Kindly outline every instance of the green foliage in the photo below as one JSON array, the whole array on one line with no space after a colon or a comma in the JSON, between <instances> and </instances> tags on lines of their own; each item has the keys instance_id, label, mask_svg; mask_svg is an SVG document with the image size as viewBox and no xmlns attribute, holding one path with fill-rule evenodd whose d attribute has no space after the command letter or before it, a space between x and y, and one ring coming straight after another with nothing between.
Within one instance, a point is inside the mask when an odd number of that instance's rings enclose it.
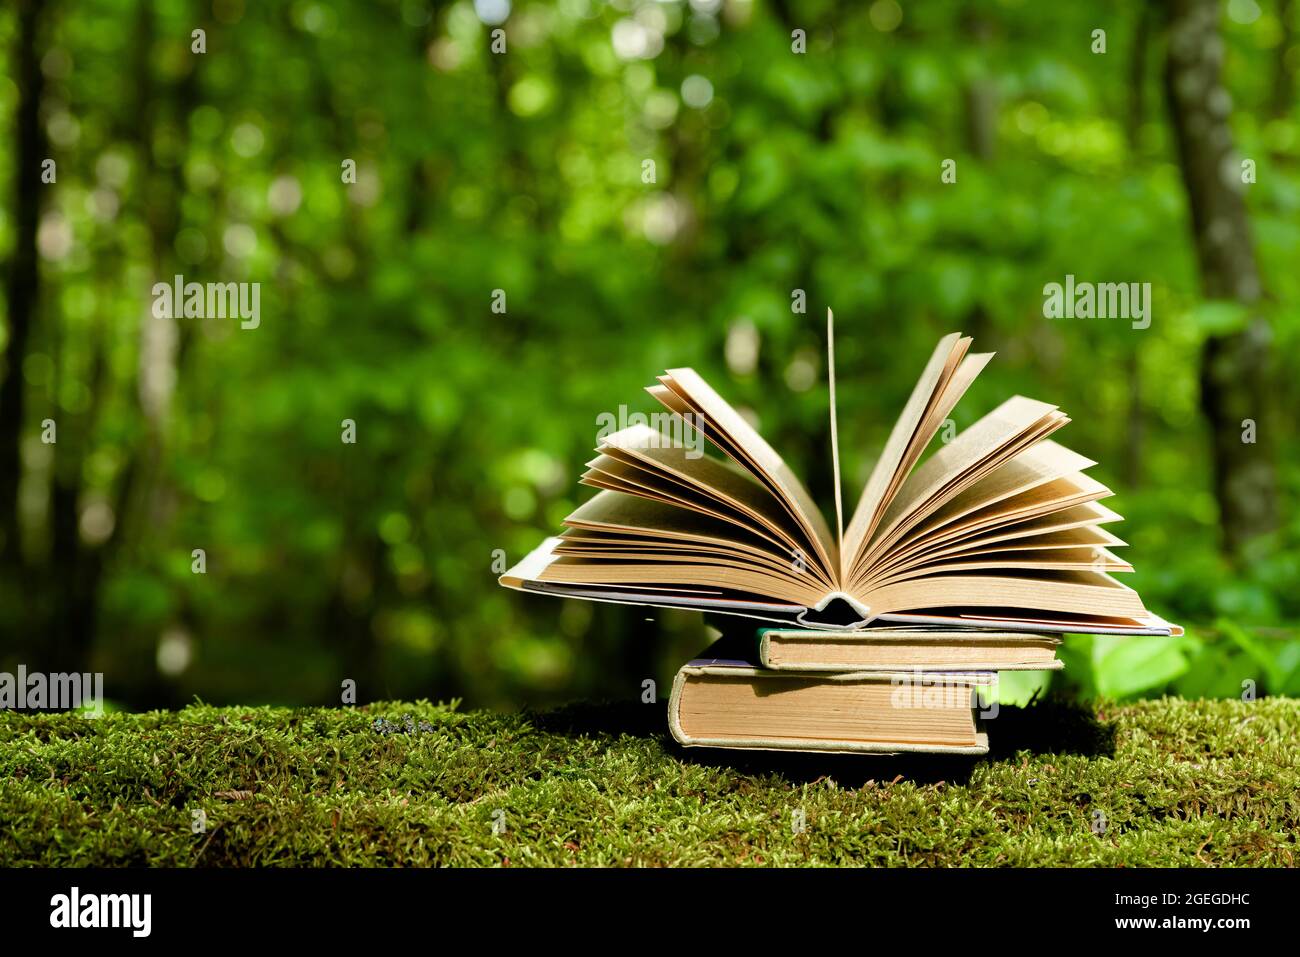
<instances>
[{"instance_id":1,"label":"green foliage","mask_svg":"<svg viewBox=\"0 0 1300 957\"><path fill-rule=\"evenodd\" d=\"M1225 71L1239 151L1260 165L1247 196L1272 333L1276 408L1259 420L1277 454L1285 524L1245 562L1224 560L1197 379L1202 343L1242 321L1232 304L1203 301L1158 70L1163 44L1157 23L1143 73L1132 80L1139 4L983 3L978 26L955 1L904 5L902 22L872 21L871 4L726 2L715 17L683 3L515 2L506 27L510 53L496 56L471 3L145 0L47 4L44 122L60 174L42 196L40 314L21 373L26 384L23 547L32 573L0 579L0 666L46 661L48 620L74 599L66 569L91 575L86 653L114 697L135 708L191 701L333 703L343 677L357 679L362 700L442 695L493 706L617 694L650 675L662 679L707 640L696 618L521 598L495 585L494 550L516 561L586 496L574 481L591 452L600 412L653 407L641 389L667 366L692 365L747 410L824 505L831 501L822 323L827 305L837 313L841 440L852 501L936 338L958 328L998 355L954 416L962 428L1012 392L1056 402L1074 418L1061 440L1101 463L1095 474L1116 490L1136 586L1153 611L1193 627L1194 640L1081 644L1060 684L1115 694L1239 695L1242 679L1294 693L1300 599L1300 448L1293 442L1300 405L1300 123L1292 94L1275 103L1274 69L1293 60L1272 4L1251 24L1225 19ZM261 281L262 326L181 320L171 352L147 314L151 284L179 273L198 281ZM1151 281L1153 325L1043 319L1042 287L1072 273L1082 280ZM13 141L15 16L0 10L0 129ZM610 41L617 23L636 19L663 31L663 50L651 59L621 59ZM54 483L74 490L61 519L81 535L75 564L56 556ZM989 94L991 154L973 136L975 89ZM157 651L166 639L190 649L188 668L160 672ZM694 107L681 94L688 77L708 79L713 99ZM1106 55L1089 53L1089 32L1104 23L1111 39ZM59 420L57 447L35 440L45 417ZM12 250L16 224L0 214L0 253ZM208 29L208 53L189 52L195 24ZM145 379L165 386L159 407L144 403ZM789 52L793 28L807 31L808 54ZM205 548L208 574L190 574L190 553ZM342 420L356 421L357 445L340 443ZM808 313L791 313L793 289L807 291ZM957 183L940 182L941 162L956 159ZM17 173L8 150L0 152L0 181ZM343 160L356 161L357 183L341 183ZM490 310L496 289L507 293L506 314Z\"/></svg>"},{"instance_id":2,"label":"green foliage","mask_svg":"<svg viewBox=\"0 0 1300 957\"><path fill-rule=\"evenodd\" d=\"M1184 636L1172 639L1149 637L1127 639L1115 636L1067 635L1059 655L1065 666L1065 671L1016 678L999 697L1010 702L1028 701L1026 691L1066 688L1088 697L1099 695L1120 700L1151 694L1174 693L1191 697L1252 699L1261 694L1300 695L1300 643L1293 639L1279 640L1271 630L1250 630L1225 617L1208 627L1189 629Z\"/></svg>"},{"instance_id":3,"label":"green foliage","mask_svg":"<svg viewBox=\"0 0 1300 957\"><path fill-rule=\"evenodd\" d=\"M221 709L199 704L171 713L0 717L0 814L6 822L0 866L270 866L727 865L1294 866L1300 822L1300 774L1294 742L1300 733L1300 702L1282 697L1242 703L1162 699L1092 711L1051 702L1026 709L1005 708L990 724L994 752L979 761L684 751L667 740L662 706L580 707L536 714L461 713L453 705L389 703L356 709ZM794 812L802 811L807 831L796 834Z\"/></svg>"}]
</instances>

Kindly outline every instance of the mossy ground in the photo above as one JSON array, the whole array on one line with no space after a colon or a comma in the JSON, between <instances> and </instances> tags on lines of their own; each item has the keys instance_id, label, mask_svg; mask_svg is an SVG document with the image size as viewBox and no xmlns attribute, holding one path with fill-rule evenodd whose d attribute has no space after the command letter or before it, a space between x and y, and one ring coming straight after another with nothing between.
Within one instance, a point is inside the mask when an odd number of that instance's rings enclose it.
<instances>
[{"instance_id":1,"label":"mossy ground","mask_svg":"<svg viewBox=\"0 0 1300 957\"><path fill-rule=\"evenodd\" d=\"M496 714L423 703L393 703L341 709L220 708L199 704L174 713L114 714L95 720L68 715L0 715L0 865L1011 865L1293 865L1300 857L1299 700L1272 697L1253 702L1166 699L1085 709L1054 702L1004 712L988 725L993 751L985 758L795 756L679 749L667 736L663 705L577 706L545 713ZM193 833L198 811L207 819L202 833Z\"/></svg>"}]
</instances>

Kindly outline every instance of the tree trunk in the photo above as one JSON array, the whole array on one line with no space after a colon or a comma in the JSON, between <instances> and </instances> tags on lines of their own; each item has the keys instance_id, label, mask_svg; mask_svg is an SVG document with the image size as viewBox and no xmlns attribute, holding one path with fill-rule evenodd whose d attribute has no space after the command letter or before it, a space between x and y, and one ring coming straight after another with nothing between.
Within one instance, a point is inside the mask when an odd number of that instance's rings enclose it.
<instances>
[{"instance_id":1,"label":"tree trunk","mask_svg":"<svg viewBox=\"0 0 1300 957\"><path fill-rule=\"evenodd\" d=\"M1126 119L1126 136L1130 149L1136 154L1139 145L1141 129L1146 119L1146 94L1147 58L1154 13L1151 4L1143 2L1137 14L1138 18L1134 34L1132 55L1129 65L1129 95Z\"/></svg>"},{"instance_id":2,"label":"tree trunk","mask_svg":"<svg viewBox=\"0 0 1300 957\"><path fill-rule=\"evenodd\" d=\"M1145 411L1144 407L1140 357L1136 349L1127 356L1125 364L1125 375L1129 396L1128 410L1124 427L1124 443L1121 452L1121 473L1126 489L1132 490L1142 486L1144 474L1144 463L1143 452L1146 434Z\"/></svg>"},{"instance_id":3,"label":"tree trunk","mask_svg":"<svg viewBox=\"0 0 1300 957\"><path fill-rule=\"evenodd\" d=\"M982 61L977 71L964 85L963 92L966 142L972 154L983 163L990 162L995 156L997 139L998 91ZM984 14L970 9L963 18L963 32L968 43L977 49L987 48L993 36L993 26Z\"/></svg>"},{"instance_id":4,"label":"tree trunk","mask_svg":"<svg viewBox=\"0 0 1300 957\"><path fill-rule=\"evenodd\" d=\"M1143 481L1146 422L1140 359L1138 344L1134 343L1126 360L1125 374L1128 390L1128 405L1121 451L1122 474L1126 488L1136 489ZM1146 119L1146 83L1148 50L1151 36L1153 9L1149 3L1143 3L1138 13L1129 68L1129 98L1126 119L1126 137L1131 154L1136 157L1140 149L1141 131Z\"/></svg>"},{"instance_id":5,"label":"tree trunk","mask_svg":"<svg viewBox=\"0 0 1300 957\"><path fill-rule=\"evenodd\" d=\"M1280 0L1277 13L1281 31L1281 39L1276 49L1271 95L1270 112L1273 117L1282 118L1289 114L1294 98L1293 92L1294 88L1293 72L1288 65L1288 57L1295 41L1293 0Z\"/></svg>"},{"instance_id":6,"label":"tree trunk","mask_svg":"<svg viewBox=\"0 0 1300 957\"><path fill-rule=\"evenodd\" d=\"M1201 362L1201 407L1211 429L1215 487L1224 545L1229 555L1240 556L1245 542L1276 527L1276 479L1271 455L1270 376L1270 330L1257 308L1262 292L1243 195L1240 167L1229 122L1231 101L1219 78L1224 46L1218 27L1218 0L1168 0L1168 50L1165 73L1166 94L1191 216L1203 293L1207 298L1235 301L1252 309L1242 330L1209 338L1204 345ZM1247 419L1255 423L1255 442L1243 440Z\"/></svg>"},{"instance_id":7,"label":"tree trunk","mask_svg":"<svg viewBox=\"0 0 1300 957\"><path fill-rule=\"evenodd\" d=\"M12 63L19 92L15 123L14 246L6 286L8 325L0 394L0 554L5 571L15 571L21 564L18 494L21 475L20 444L25 415L25 393L22 366L39 305L39 271L37 247L37 230L43 188L41 164L48 155L39 110L44 88L38 49L45 3L41 0L17 0L17 29Z\"/></svg>"}]
</instances>

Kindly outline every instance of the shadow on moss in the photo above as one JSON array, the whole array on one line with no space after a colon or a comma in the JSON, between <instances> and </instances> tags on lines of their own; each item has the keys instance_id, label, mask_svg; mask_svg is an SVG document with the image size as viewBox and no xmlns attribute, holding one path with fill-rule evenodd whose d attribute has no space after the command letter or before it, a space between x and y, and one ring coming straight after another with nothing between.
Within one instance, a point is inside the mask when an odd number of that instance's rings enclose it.
<instances>
[{"instance_id":1,"label":"shadow on moss","mask_svg":"<svg viewBox=\"0 0 1300 957\"><path fill-rule=\"evenodd\" d=\"M795 783L831 778L845 786L857 787L869 781L892 780L899 777L919 783L965 783L979 762L1005 760L1024 750L1036 754L1074 754L1092 757L1113 757L1115 752L1115 727L1098 721L1091 707L1066 699L1051 698L1022 707L1002 706L997 716L982 723L990 738L989 754L979 757L925 754L842 754L683 747L669 736L665 706L631 702L573 703L551 712L529 714L529 719L539 730L564 736L628 736L660 739L666 751L684 763L731 769L747 775L775 774Z\"/></svg>"},{"instance_id":2,"label":"shadow on moss","mask_svg":"<svg viewBox=\"0 0 1300 957\"><path fill-rule=\"evenodd\" d=\"M669 739L666 702L647 704L634 701L600 702L574 702L546 712L526 711L524 717L538 730L565 736L628 735L636 737Z\"/></svg>"},{"instance_id":3,"label":"shadow on moss","mask_svg":"<svg viewBox=\"0 0 1300 957\"><path fill-rule=\"evenodd\" d=\"M984 723L989 736L990 751L985 760L999 760L1008 758L1021 750L1039 754L1074 754L1089 757L1114 758L1116 747L1116 727L1114 722L1100 722L1092 705L1054 696L1024 707L1002 706L997 717Z\"/></svg>"}]
</instances>

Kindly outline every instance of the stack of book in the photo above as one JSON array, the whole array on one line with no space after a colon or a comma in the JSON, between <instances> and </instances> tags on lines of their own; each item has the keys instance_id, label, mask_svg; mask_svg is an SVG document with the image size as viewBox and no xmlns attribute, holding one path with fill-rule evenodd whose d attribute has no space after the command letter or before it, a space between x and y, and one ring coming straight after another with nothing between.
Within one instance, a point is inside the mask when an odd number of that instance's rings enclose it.
<instances>
[{"instance_id":1,"label":"stack of book","mask_svg":"<svg viewBox=\"0 0 1300 957\"><path fill-rule=\"evenodd\" d=\"M1102 527L1121 518L1099 502L1112 492L1084 472L1095 463L1048 438L1070 420L1054 405L1015 395L957 434L949 415L992 355L968 353L971 340L953 332L939 341L881 451L846 526L844 521L835 399L833 328L828 314L829 454L834 493L834 527L825 519L803 484L752 424L690 368L671 369L646 390L667 409L601 437L581 482L600 491L566 518L562 535L548 539L500 578L502 585L530 592L598 601L693 609L749 619L750 625L682 670L673 699L672 730L685 743L822 750L981 749L987 744L962 708L882 710L899 672L942 673L952 682L974 687L1006 667L1050 667L1057 633L1172 635L1182 631L1147 610L1136 592L1112 576L1134 569L1110 549L1126 544ZM784 630L753 633L755 620ZM705 455L705 439L724 457Z\"/></svg>"},{"instance_id":2,"label":"stack of book","mask_svg":"<svg viewBox=\"0 0 1300 957\"><path fill-rule=\"evenodd\" d=\"M988 737L977 716L995 690L996 672L1007 670L1056 670L1062 666L1055 652L1061 641L1052 636L993 630L877 627L840 635L809 629L750 628L737 620L716 642L677 672L669 705L669 726L676 740L687 746L855 752L917 751L980 754L988 750Z\"/></svg>"}]
</instances>

